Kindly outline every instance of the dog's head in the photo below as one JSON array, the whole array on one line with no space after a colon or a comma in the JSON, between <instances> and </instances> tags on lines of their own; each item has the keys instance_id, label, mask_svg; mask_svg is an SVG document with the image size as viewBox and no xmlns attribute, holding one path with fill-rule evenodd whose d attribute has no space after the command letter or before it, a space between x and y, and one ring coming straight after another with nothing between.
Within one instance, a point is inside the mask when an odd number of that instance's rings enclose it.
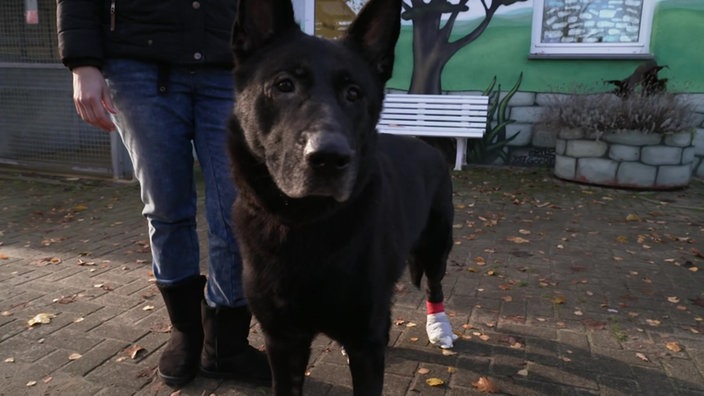
<instances>
[{"instance_id":1,"label":"dog's head","mask_svg":"<svg viewBox=\"0 0 704 396\"><path fill-rule=\"evenodd\" d=\"M240 140L255 159L264 165L276 186L282 193L291 198L324 197L343 202L349 199L366 164L366 159L375 151L376 127L383 100L383 89L392 72L395 46L400 30L401 0L370 0L340 40L327 40L310 36L301 32L295 21L290 0L240 0L237 19L234 26L232 44L235 62L236 100L233 123L234 134L241 134Z\"/></svg>"}]
</instances>

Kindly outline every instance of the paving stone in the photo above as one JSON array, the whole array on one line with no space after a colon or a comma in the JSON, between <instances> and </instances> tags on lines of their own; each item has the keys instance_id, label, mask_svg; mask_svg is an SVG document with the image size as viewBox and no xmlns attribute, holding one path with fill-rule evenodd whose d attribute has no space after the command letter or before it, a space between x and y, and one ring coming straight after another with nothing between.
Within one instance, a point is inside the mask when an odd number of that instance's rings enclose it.
<instances>
[{"instance_id":1,"label":"paving stone","mask_svg":"<svg viewBox=\"0 0 704 396\"><path fill-rule=\"evenodd\" d=\"M701 296L704 261L690 250L704 237L700 209L704 183L693 179L686 190L655 192L622 191L559 181L547 170L473 168L453 173L456 198L455 241L445 280L446 306L454 329L461 337L453 349L454 355L445 356L426 340L423 294L412 287L404 274L391 319L404 318L404 325L392 325L387 356L385 395L483 395L471 383L486 375L508 395L596 395L627 394L630 386L642 395L704 395L704 326L700 306L691 303ZM7 311L9 316L0 316L0 359L15 358L15 363L0 362L0 394L169 395L174 391L153 374L168 334L155 332L168 321L162 301L150 280L149 252L141 250L147 232L136 187L96 181L86 187L85 181L41 183L33 179L4 178L0 171L0 201L12 212L0 211L0 254L11 258L0 260L0 312ZM305 394L317 395L351 395L350 371L337 343L322 335L312 344ZM181 390L181 395L265 395L269 391L238 382L198 378ZM26 321L40 311L57 313L52 323L28 330ZM72 221L67 221L65 209L75 206L78 201L89 207ZM260 328L253 326L249 341L256 346L264 344ZM64 259L60 265L37 265L39 259L55 255ZM127 356L126 348L137 344L145 349L135 360ZM424 381L436 373L446 384L433 389ZM674 340L684 348L680 353L667 350L664 345ZM82 358L68 361L69 354L79 352ZM429 375L417 372L421 366L431 368ZM686 262L702 270L694 272L684 267ZM524 237L528 243L514 243L516 235ZM630 213L639 216L637 221L625 220ZM33 388L25 386L30 379L38 382ZM79 259L96 265L78 266ZM667 301L675 295L679 303ZM205 269L207 256L200 259Z\"/></svg>"}]
</instances>

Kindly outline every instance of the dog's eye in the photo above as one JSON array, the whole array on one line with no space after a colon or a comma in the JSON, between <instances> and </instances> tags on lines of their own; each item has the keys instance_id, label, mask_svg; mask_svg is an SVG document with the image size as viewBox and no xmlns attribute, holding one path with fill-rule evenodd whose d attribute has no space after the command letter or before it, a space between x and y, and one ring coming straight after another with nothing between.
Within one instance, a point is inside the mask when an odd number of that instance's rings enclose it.
<instances>
[{"instance_id":1,"label":"dog's eye","mask_svg":"<svg viewBox=\"0 0 704 396\"><path fill-rule=\"evenodd\" d=\"M355 86L351 86L347 88L345 95L346 95L346 99L351 102L354 102L360 99L362 95L360 89Z\"/></svg>"},{"instance_id":2,"label":"dog's eye","mask_svg":"<svg viewBox=\"0 0 704 396\"><path fill-rule=\"evenodd\" d=\"M295 87L293 81L289 79L283 79L281 80L276 82L275 84L275 88L280 92L285 93L289 93L293 92Z\"/></svg>"}]
</instances>

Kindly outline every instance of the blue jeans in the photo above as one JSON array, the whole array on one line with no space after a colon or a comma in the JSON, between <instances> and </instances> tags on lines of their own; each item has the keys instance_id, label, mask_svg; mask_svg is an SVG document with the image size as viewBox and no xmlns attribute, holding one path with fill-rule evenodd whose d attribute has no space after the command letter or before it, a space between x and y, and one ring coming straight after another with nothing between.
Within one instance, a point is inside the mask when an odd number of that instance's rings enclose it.
<instances>
[{"instance_id":1,"label":"blue jeans","mask_svg":"<svg viewBox=\"0 0 704 396\"><path fill-rule=\"evenodd\" d=\"M171 66L166 74L160 72L156 64L131 60L108 60L103 69L118 114L113 116L113 120L128 151L133 164L135 175L141 185L141 198L144 204L143 215L147 218L153 259L153 273L160 284L171 285L199 274L200 251L196 225L197 195L194 179L194 147L205 181L205 210L208 227L208 277L206 299L210 306L238 307L246 303L243 294L241 278L242 265L238 246L234 238L231 208L237 194L231 178L226 148L227 120L234 102L233 84L231 70L208 68L190 69ZM159 92L158 82L166 82L167 92Z\"/></svg>"}]
</instances>

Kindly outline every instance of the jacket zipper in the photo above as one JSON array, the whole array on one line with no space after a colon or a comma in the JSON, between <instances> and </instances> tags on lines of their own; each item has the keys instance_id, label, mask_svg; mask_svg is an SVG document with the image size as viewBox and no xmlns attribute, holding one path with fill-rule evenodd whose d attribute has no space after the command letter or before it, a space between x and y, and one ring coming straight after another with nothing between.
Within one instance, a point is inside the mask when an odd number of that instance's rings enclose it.
<instances>
[{"instance_id":1,"label":"jacket zipper","mask_svg":"<svg viewBox=\"0 0 704 396\"><path fill-rule=\"evenodd\" d=\"M114 31L115 30L116 18L116 0L112 0L111 2L110 9L110 31Z\"/></svg>"}]
</instances>

